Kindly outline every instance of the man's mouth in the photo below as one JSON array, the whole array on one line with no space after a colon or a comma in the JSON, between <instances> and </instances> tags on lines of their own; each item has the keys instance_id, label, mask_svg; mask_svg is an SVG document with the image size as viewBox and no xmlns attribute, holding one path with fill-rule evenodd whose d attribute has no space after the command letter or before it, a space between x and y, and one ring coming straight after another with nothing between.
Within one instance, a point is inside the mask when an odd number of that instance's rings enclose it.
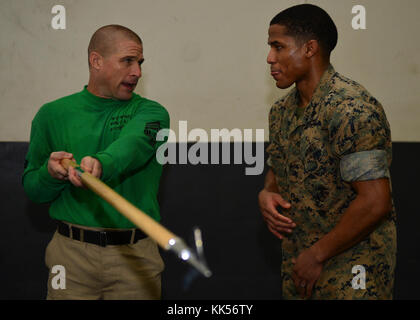
<instances>
[{"instance_id":1,"label":"man's mouth","mask_svg":"<svg viewBox=\"0 0 420 320\"><path fill-rule=\"evenodd\" d=\"M137 84L137 82L122 82L121 84L126 88L131 91L133 91L135 88Z\"/></svg>"},{"instance_id":2,"label":"man's mouth","mask_svg":"<svg viewBox=\"0 0 420 320\"><path fill-rule=\"evenodd\" d=\"M273 77L280 74L281 72L277 70L271 70L271 74Z\"/></svg>"}]
</instances>

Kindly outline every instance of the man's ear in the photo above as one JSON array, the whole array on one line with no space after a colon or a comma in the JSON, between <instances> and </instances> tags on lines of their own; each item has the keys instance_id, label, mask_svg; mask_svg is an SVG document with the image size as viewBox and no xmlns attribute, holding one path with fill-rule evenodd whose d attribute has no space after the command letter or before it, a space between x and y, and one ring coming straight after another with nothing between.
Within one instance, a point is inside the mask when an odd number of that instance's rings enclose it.
<instances>
[{"instance_id":1,"label":"man's ear","mask_svg":"<svg viewBox=\"0 0 420 320\"><path fill-rule=\"evenodd\" d=\"M319 42L316 40L310 40L305 43L305 54L307 58L310 58L317 54L320 50Z\"/></svg>"},{"instance_id":2,"label":"man's ear","mask_svg":"<svg viewBox=\"0 0 420 320\"><path fill-rule=\"evenodd\" d=\"M94 51L92 51L89 56L89 59L90 65L93 69L98 70L102 68L103 62L103 58L98 52Z\"/></svg>"}]
</instances>

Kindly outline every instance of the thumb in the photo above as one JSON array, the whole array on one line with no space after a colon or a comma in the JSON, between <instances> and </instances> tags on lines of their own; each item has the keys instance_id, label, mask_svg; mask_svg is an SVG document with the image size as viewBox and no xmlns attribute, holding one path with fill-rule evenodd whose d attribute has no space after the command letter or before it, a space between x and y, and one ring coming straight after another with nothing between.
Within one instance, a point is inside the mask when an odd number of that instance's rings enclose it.
<instances>
[{"instance_id":1,"label":"thumb","mask_svg":"<svg viewBox=\"0 0 420 320\"><path fill-rule=\"evenodd\" d=\"M275 194L273 198L274 198L274 199L277 203L277 204L286 209L291 207L291 204L287 202L287 201L282 198L280 194Z\"/></svg>"},{"instance_id":2,"label":"thumb","mask_svg":"<svg viewBox=\"0 0 420 320\"><path fill-rule=\"evenodd\" d=\"M82 170L87 172L92 173L94 164L94 159L88 156L86 157L84 157L81 161L80 166Z\"/></svg>"}]
</instances>

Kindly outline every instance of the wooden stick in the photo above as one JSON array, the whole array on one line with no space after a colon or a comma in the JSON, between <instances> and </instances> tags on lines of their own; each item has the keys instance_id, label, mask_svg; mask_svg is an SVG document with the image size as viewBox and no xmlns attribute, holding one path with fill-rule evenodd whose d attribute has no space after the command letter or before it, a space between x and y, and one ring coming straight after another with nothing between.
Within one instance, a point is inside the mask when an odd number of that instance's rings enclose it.
<instances>
[{"instance_id":1,"label":"wooden stick","mask_svg":"<svg viewBox=\"0 0 420 320\"><path fill-rule=\"evenodd\" d=\"M80 177L84 185L94 192L106 201L118 211L137 226L146 234L155 240L163 249L168 250L169 248L169 240L176 238L176 235L168 230L159 223L132 204L100 180L87 172L82 172ZM64 159L60 162L67 171L70 165L75 168L79 168L79 165L68 159Z\"/></svg>"}]
</instances>

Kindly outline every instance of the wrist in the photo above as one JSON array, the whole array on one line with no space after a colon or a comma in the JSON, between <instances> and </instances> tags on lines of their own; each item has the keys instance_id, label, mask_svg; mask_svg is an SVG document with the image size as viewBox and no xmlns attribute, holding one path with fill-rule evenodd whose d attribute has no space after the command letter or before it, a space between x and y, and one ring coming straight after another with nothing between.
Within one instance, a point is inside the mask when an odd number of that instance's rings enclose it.
<instances>
[{"instance_id":1,"label":"wrist","mask_svg":"<svg viewBox=\"0 0 420 320\"><path fill-rule=\"evenodd\" d=\"M273 193L275 192L264 187L260 192L259 191L258 197L260 200L266 197L270 196L271 193Z\"/></svg>"},{"instance_id":2,"label":"wrist","mask_svg":"<svg viewBox=\"0 0 420 320\"><path fill-rule=\"evenodd\" d=\"M48 165L48 161L47 160L45 164L40 167L38 174L39 180L42 184L49 186L56 186L61 185L66 183L66 181L65 180L61 180L54 178L50 172Z\"/></svg>"},{"instance_id":3,"label":"wrist","mask_svg":"<svg viewBox=\"0 0 420 320\"><path fill-rule=\"evenodd\" d=\"M94 155L89 156L95 159L100 163L101 169L101 180L104 181L108 181L112 179L113 178L116 171L112 157L105 153L100 152Z\"/></svg>"},{"instance_id":4,"label":"wrist","mask_svg":"<svg viewBox=\"0 0 420 320\"><path fill-rule=\"evenodd\" d=\"M261 191L261 192L265 191L263 192L274 193L278 193L278 190L276 186L270 185L266 185Z\"/></svg>"},{"instance_id":5,"label":"wrist","mask_svg":"<svg viewBox=\"0 0 420 320\"><path fill-rule=\"evenodd\" d=\"M318 242L315 243L310 249L315 259L318 263L323 263L327 260L328 260L325 249L322 246L322 242L321 244L319 240Z\"/></svg>"}]
</instances>

